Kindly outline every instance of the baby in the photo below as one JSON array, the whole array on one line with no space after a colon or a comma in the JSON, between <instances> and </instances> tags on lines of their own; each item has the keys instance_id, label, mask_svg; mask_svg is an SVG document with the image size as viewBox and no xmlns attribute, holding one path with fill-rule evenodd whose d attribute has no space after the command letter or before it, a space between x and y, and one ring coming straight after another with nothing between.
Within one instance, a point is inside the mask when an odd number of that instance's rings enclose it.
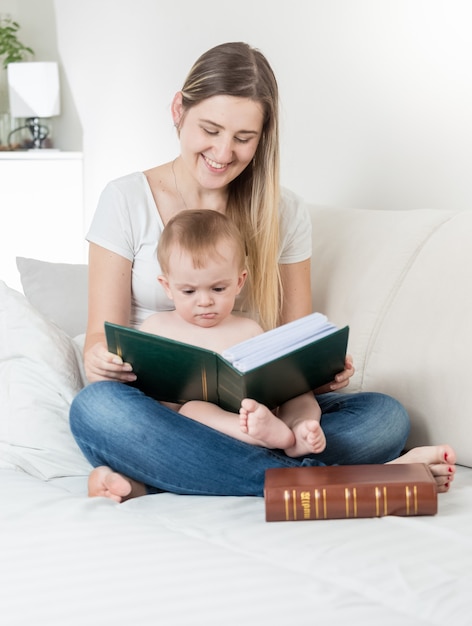
<instances>
[{"instance_id":1,"label":"baby","mask_svg":"<svg viewBox=\"0 0 472 626\"><path fill-rule=\"evenodd\" d=\"M175 310L156 312L143 322L141 330L222 353L228 347L264 332L256 321L233 313L236 297L241 292L247 277L244 239L236 226L226 215L210 210L188 210L177 213L167 224L158 243L158 258L162 272L158 279L175 306ZM255 400L247 398L242 400L239 415L225 410L214 404L199 400L189 401L182 405L163 403L184 415L232 437L251 444L282 450L289 456L295 457L310 453L318 453L324 450L326 442L321 425L321 411L313 393L309 392L285 402L273 411Z\"/></svg>"}]
</instances>

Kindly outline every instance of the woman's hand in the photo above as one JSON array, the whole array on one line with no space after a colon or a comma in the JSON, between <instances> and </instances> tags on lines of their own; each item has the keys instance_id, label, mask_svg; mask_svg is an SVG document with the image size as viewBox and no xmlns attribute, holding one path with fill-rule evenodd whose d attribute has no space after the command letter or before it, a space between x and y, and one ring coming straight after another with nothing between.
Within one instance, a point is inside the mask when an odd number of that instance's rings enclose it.
<instances>
[{"instance_id":1,"label":"woman's hand","mask_svg":"<svg viewBox=\"0 0 472 626\"><path fill-rule=\"evenodd\" d=\"M131 302L131 261L96 244L91 243L89 247L89 279L88 320L84 351L84 365L87 378L90 382L109 380L124 382L133 382L136 378L131 366L123 362L119 356L108 351L104 330L104 321L125 325L129 325Z\"/></svg>"},{"instance_id":2,"label":"woman's hand","mask_svg":"<svg viewBox=\"0 0 472 626\"><path fill-rule=\"evenodd\" d=\"M355 370L353 363L352 355L346 355L345 364L345 369L341 372L336 375L334 381L320 387L315 390L315 394L317 395L329 392L337 391L349 385L349 381L350 377L354 374Z\"/></svg>"},{"instance_id":3,"label":"woman's hand","mask_svg":"<svg viewBox=\"0 0 472 626\"><path fill-rule=\"evenodd\" d=\"M123 362L119 356L108 351L105 343L100 342L94 344L84 352L84 365L87 378L89 382L94 382L108 380L112 380L122 382L131 382L136 380L136 376L132 371L131 365Z\"/></svg>"}]
</instances>

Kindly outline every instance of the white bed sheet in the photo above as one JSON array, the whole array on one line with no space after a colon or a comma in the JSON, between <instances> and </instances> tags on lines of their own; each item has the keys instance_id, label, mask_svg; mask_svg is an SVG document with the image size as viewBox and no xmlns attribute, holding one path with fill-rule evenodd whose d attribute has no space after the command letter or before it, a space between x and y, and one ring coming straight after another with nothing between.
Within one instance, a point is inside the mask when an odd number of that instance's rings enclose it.
<instances>
[{"instance_id":1,"label":"white bed sheet","mask_svg":"<svg viewBox=\"0 0 472 626\"><path fill-rule=\"evenodd\" d=\"M265 523L263 499L254 498L183 496L160 494L137 499L119 505L101 498L87 499L84 478L55 479L47 483L21 472L0 468L0 620L4 626L59 626L155 625L174 626L238 624L354 624L392 626L442 625L469 626L472 622L472 469L460 468L451 493L439 496L439 514L433 517L342 520L285 523Z\"/></svg>"}]
</instances>

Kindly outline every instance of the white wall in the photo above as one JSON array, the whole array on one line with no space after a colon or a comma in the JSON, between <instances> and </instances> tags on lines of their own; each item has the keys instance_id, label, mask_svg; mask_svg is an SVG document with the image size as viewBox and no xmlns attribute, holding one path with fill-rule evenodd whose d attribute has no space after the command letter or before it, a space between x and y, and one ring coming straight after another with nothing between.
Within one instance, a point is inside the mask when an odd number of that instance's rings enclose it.
<instances>
[{"instance_id":1,"label":"white wall","mask_svg":"<svg viewBox=\"0 0 472 626\"><path fill-rule=\"evenodd\" d=\"M472 209L472 3L468 0L291 0L281 5L270 0L178 0L40 0L16 0L24 23L31 9L33 22L24 26L41 36L55 23L54 37L65 83L65 111L60 121L60 148L84 149L86 210L90 217L102 186L111 178L173 158L178 148L169 112L170 101L197 55L223 40L244 40L262 49L271 62L278 77L282 100L282 182L315 204L390 209L435 208Z\"/></svg>"}]
</instances>

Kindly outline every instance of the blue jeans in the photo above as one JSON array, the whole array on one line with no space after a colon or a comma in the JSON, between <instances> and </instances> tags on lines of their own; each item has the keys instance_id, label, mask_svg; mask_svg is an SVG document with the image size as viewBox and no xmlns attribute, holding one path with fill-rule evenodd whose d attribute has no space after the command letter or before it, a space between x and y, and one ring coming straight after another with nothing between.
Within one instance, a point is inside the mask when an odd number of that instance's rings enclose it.
<instances>
[{"instance_id":1,"label":"blue jeans","mask_svg":"<svg viewBox=\"0 0 472 626\"><path fill-rule=\"evenodd\" d=\"M399 456L404 447L410 428L408 415L403 407L391 397L376 393L330 393L317 396L322 412L322 425L328 443L324 453L298 458L287 457L281 450L271 450L239 441L170 410L133 387L119 382L106 381L89 384L74 399L70 412L70 422L72 433L85 456L94 466L106 465L146 485L150 493L162 490L182 494L213 495L245 495L262 496L265 470L271 467L293 467L303 465L318 465L384 463Z\"/></svg>"}]
</instances>

